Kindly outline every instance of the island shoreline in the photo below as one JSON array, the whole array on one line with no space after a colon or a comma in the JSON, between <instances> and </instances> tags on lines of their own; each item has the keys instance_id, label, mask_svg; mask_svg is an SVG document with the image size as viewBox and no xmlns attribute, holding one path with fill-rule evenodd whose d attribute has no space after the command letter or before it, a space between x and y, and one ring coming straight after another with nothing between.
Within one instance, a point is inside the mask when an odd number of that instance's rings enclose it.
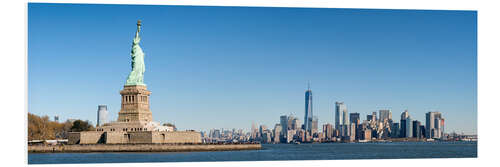
<instances>
[{"instance_id":1,"label":"island shoreline","mask_svg":"<svg viewBox=\"0 0 500 167\"><path fill-rule=\"evenodd\" d=\"M28 153L80 153L103 152L194 152L217 151L226 151L249 150L258 150L262 149L262 144L178 144L180 145L174 144L83 144L79 144L75 145L28 145Z\"/></svg>"}]
</instances>

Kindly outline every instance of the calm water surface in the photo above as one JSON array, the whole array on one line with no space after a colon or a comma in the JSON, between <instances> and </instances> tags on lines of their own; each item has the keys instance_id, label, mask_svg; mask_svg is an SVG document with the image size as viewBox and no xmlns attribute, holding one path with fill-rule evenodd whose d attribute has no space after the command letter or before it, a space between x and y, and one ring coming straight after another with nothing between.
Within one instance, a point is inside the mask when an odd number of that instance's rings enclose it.
<instances>
[{"instance_id":1,"label":"calm water surface","mask_svg":"<svg viewBox=\"0 0 500 167\"><path fill-rule=\"evenodd\" d=\"M179 152L169 153L165 152L151 153L28 153L28 164L35 164L88 163L113 163L136 162L192 162L215 161L253 161L276 160L325 160L348 159L387 159L410 158L473 158L477 157L477 142L395 142L391 143L333 143L311 144L302 144L298 145L290 144L262 144L262 150L229 151L211 152Z\"/></svg>"}]
</instances>

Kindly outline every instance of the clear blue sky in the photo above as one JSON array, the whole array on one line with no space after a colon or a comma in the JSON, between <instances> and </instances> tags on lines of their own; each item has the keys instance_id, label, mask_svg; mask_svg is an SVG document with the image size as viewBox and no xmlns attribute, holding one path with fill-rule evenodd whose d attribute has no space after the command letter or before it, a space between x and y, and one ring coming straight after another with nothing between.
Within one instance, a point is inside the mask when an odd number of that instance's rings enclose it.
<instances>
[{"instance_id":1,"label":"clear blue sky","mask_svg":"<svg viewBox=\"0 0 500 167\"><path fill-rule=\"evenodd\" d=\"M320 125L334 122L334 101L345 101L349 112L359 112L364 120L367 114L380 109L391 109L394 119L398 122L403 109L408 109L412 118L425 122L425 113L436 109L444 114L446 130L477 134L477 13L473 11L370 10L348 9L215 7L173 6L100 5L28 4L28 11L28 111L39 115L60 116L62 120L69 118L78 118L96 122L97 104L108 104L110 120L116 120L120 107L120 93L130 69L130 50L138 18L143 21L141 46L146 54L145 61L146 65L145 82L151 92L151 109L155 121L175 123L179 129L206 130L210 128L237 128L250 129L252 122L272 127L279 122L279 116L291 113L304 120L304 93L310 80L313 93L313 114L319 118Z\"/></svg>"}]
</instances>

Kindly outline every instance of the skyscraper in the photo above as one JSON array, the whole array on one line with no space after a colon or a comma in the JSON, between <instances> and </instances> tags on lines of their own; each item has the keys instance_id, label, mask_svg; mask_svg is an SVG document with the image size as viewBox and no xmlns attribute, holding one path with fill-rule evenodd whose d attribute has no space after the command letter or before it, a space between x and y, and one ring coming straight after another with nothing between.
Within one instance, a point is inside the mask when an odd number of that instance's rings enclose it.
<instances>
[{"instance_id":1,"label":"skyscraper","mask_svg":"<svg viewBox=\"0 0 500 167\"><path fill-rule=\"evenodd\" d=\"M331 140L333 136L333 130L334 130L332 125L330 124L324 124L323 127L323 132L325 135L326 140Z\"/></svg>"},{"instance_id":2,"label":"skyscraper","mask_svg":"<svg viewBox=\"0 0 500 167\"><path fill-rule=\"evenodd\" d=\"M347 136L348 133L349 123L348 115L346 105L342 102L336 102L335 105L335 129L339 129L341 137L342 136Z\"/></svg>"},{"instance_id":3,"label":"skyscraper","mask_svg":"<svg viewBox=\"0 0 500 167\"><path fill-rule=\"evenodd\" d=\"M350 123L348 130L349 129L348 137L349 135L349 141L354 141L356 136L356 126L358 126L354 123Z\"/></svg>"},{"instance_id":4,"label":"skyscraper","mask_svg":"<svg viewBox=\"0 0 500 167\"><path fill-rule=\"evenodd\" d=\"M413 133L412 131L413 135L412 136L416 138L420 138L422 137L420 128L421 126L421 125L420 121L416 120L415 119L412 123Z\"/></svg>"},{"instance_id":5,"label":"skyscraper","mask_svg":"<svg viewBox=\"0 0 500 167\"><path fill-rule=\"evenodd\" d=\"M355 112L356 113L350 113L349 116L349 121L352 123L356 124L357 127L361 122L359 117L359 113Z\"/></svg>"},{"instance_id":6,"label":"skyscraper","mask_svg":"<svg viewBox=\"0 0 500 167\"><path fill-rule=\"evenodd\" d=\"M392 114L390 110L379 110L379 116L380 122L382 122L386 120L388 120L386 121L392 120Z\"/></svg>"},{"instance_id":7,"label":"skyscraper","mask_svg":"<svg viewBox=\"0 0 500 167\"><path fill-rule=\"evenodd\" d=\"M258 133L258 130L257 130L255 122L252 122L251 131L251 138L252 140L256 140L258 136L257 137Z\"/></svg>"},{"instance_id":8,"label":"skyscraper","mask_svg":"<svg viewBox=\"0 0 500 167\"><path fill-rule=\"evenodd\" d=\"M400 124L398 123L392 123L391 130L391 138L396 138L400 137Z\"/></svg>"},{"instance_id":9,"label":"skyscraper","mask_svg":"<svg viewBox=\"0 0 500 167\"><path fill-rule=\"evenodd\" d=\"M97 118L97 125L95 126L100 126L106 123L107 123L107 114L108 116L107 106L105 105L98 105Z\"/></svg>"},{"instance_id":10,"label":"skyscraper","mask_svg":"<svg viewBox=\"0 0 500 167\"><path fill-rule=\"evenodd\" d=\"M288 129L295 130L300 129L301 122L300 121L298 118L291 116L289 116L289 122L291 122L290 127L292 127Z\"/></svg>"},{"instance_id":11,"label":"skyscraper","mask_svg":"<svg viewBox=\"0 0 500 167\"><path fill-rule=\"evenodd\" d=\"M287 126L288 130L295 129L293 126L293 122L295 119L295 117L291 114L286 118L288 119L287 122Z\"/></svg>"},{"instance_id":12,"label":"skyscraper","mask_svg":"<svg viewBox=\"0 0 500 167\"><path fill-rule=\"evenodd\" d=\"M410 116L409 115L405 121L406 125L405 127L406 129L405 133L406 131L405 137L409 138L413 137L413 126L412 121Z\"/></svg>"},{"instance_id":13,"label":"skyscraper","mask_svg":"<svg viewBox=\"0 0 500 167\"><path fill-rule=\"evenodd\" d=\"M421 138L426 138L426 129L425 125L421 125L419 129L421 131L419 133L421 134Z\"/></svg>"},{"instance_id":14,"label":"skyscraper","mask_svg":"<svg viewBox=\"0 0 500 167\"><path fill-rule=\"evenodd\" d=\"M408 132L409 128L408 126L407 128L408 124L410 124L412 123L407 121L410 116L409 115L409 114L408 110L406 110L401 114L400 127L400 137L408 137Z\"/></svg>"},{"instance_id":15,"label":"skyscraper","mask_svg":"<svg viewBox=\"0 0 500 167\"><path fill-rule=\"evenodd\" d=\"M439 127L440 131L439 130L440 134L440 138L444 138L445 137L444 134L445 130L444 125L445 127L445 123L444 120L445 122L444 118L441 117L440 122L440 127L439 125L440 129Z\"/></svg>"},{"instance_id":16,"label":"skyscraper","mask_svg":"<svg viewBox=\"0 0 500 167\"><path fill-rule=\"evenodd\" d=\"M288 125L287 127L288 123L288 119L286 115L282 115L281 117L280 115L280 122L282 130L283 130L281 134L282 136L285 135L285 131L288 130Z\"/></svg>"},{"instance_id":17,"label":"skyscraper","mask_svg":"<svg viewBox=\"0 0 500 167\"><path fill-rule=\"evenodd\" d=\"M367 116L366 120L370 122L376 122L377 120L376 112L374 112L370 115L367 115Z\"/></svg>"},{"instance_id":18,"label":"skyscraper","mask_svg":"<svg viewBox=\"0 0 500 167\"><path fill-rule=\"evenodd\" d=\"M313 135L313 134L318 132L318 119L315 115L312 120L312 124L311 129L312 129L310 134Z\"/></svg>"},{"instance_id":19,"label":"skyscraper","mask_svg":"<svg viewBox=\"0 0 500 167\"><path fill-rule=\"evenodd\" d=\"M262 137L262 136L267 129L267 126L265 125L260 125L259 128L259 136Z\"/></svg>"},{"instance_id":20,"label":"skyscraper","mask_svg":"<svg viewBox=\"0 0 500 167\"><path fill-rule=\"evenodd\" d=\"M312 96L312 92L308 84L308 88L305 93L305 108L304 125L304 130L305 130L311 134L312 132L313 111Z\"/></svg>"},{"instance_id":21,"label":"skyscraper","mask_svg":"<svg viewBox=\"0 0 500 167\"><path fill-rule=\"evenodd\" d=\"M428 138L440 138L443 136L444 132L444 120L442 117L440 112L429 112L427 113L426 114L426 130L425 130L427 139Z\"/></svg>"},{"instance_id":22,"label":"skyscraper","mask_svg":"<svg viewBox=\"0 0 500 167\"><path fill-rule=\"evenodd\" d=\"M375 121L376 123L377 119L377 114L378 113L374 112L373 111L372 116L373 121Z\"/></svg>"},{"instance_id":23,"label":"skyscraper","mask_svg":"<svg viewBox=\"0 0 500 167\"><path fill-rule=\"evenodd\" d=\"M275 126L273 132L274 132L273 135L273 139L274 143L280 143L281 141L281 137L279 136L282 136L282 128L281 124L275 124Z\"/></svg>"}]
</instances>

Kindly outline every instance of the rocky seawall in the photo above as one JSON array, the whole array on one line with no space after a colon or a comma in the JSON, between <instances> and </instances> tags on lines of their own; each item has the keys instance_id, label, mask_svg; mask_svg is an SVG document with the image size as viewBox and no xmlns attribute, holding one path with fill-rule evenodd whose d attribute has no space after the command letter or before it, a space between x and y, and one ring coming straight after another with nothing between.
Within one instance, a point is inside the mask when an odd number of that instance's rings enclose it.
<instances>
[{"instance_id":1,"label":"rocky seawall","mask_svg":"<svg viewBox=\"0 0 500 167\"><path fill-rule=\"evenodd\" d=\"M79 144L75 145L28 145L28 152L33 153L45 153L68 152L131 152L183 152L206 151L218 151L241 150L258 150L262 148L261 144L191 144L193 145L185 144L176 145L174 144Z\"/></svg>"}]
</instances>

